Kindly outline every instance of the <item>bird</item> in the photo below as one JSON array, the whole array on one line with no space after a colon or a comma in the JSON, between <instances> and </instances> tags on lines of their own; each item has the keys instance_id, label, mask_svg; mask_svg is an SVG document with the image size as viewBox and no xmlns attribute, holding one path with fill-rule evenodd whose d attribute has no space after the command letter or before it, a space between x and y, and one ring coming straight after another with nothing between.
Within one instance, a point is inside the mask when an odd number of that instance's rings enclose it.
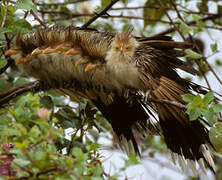
<instances>
[{"instance_id":1,"label":"bird","mask_svg":"<svg viewBox=\"0 0 222 180\"><path fill-rule=\"evenodd\" d=\"M91 100L109 122L119 140L120 147L128 153L134 151L139 154L139 149L134 136L135 133L148 134L156 133L161 134L164 138L167 146L173 154L177 154L186 159L193 161L203 160L210 168L215 169L211 151L212 147L208 134L208 130L203 124L200 118L194 121L190 121L188 116L184 110L172 105L154 102L147 100L152 99L172 101L186 105L181 96L183 94L196 92L203 94L207 92L199 86L180 77L175 69L180 69L194 75L198 75L198 71L178 58L185 55L183 50L192 46L190 43L173 41L171 37L167 36L151 37L139 37L133 36L131 30L121 33L117 33L103 32L92 29L83 29L70 26L66 28L56 26L48 29L40 30L33 34L23 35L19 35L14 46L4 54L14 59L18 67L29 76L36 78L47 83L60 92L75 97L80 96ZM160 125L160 129L152 122L151 118L156 116L152 113L155 112L158 116L158 121Z\"/></svg>"}]
</instances>

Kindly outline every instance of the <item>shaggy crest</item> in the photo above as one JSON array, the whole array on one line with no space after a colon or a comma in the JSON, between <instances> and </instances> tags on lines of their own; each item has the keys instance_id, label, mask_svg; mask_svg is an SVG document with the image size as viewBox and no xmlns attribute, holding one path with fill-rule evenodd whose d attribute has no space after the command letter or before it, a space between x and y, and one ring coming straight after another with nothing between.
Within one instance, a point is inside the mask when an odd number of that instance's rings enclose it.
<instances>
[{"instance_id":1,"label":"shaggy crest","mask_svg":"<svg viewBox=\"0 0 222 180\"><path fill-rule=\"evenodd\" d=\"M116 43L121 44L125 44L129 43L130 38L134 37L132 35L132 29L128 29L126 32L119 34L116 35L115 38Z\"/></svg>"}]
</instances>

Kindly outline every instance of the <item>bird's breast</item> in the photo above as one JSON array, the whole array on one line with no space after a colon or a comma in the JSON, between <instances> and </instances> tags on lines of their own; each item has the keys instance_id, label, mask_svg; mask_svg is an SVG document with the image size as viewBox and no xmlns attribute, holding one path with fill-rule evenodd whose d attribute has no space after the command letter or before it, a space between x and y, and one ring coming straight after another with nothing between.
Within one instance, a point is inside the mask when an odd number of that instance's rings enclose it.
<instances>
[{"instance_id":1,"label":"bird's breast","mask_svg":"<svg viewBox=\"0 0 222 180\"><path fill-rule=\"evenodd\" d=\"M137 68L135 64L133 63L127 63L119 61L118 62L108 61L107 63L107 67L109 71L116 79L118 81L126 87L129 87L137 89L139 86L139 73Z\"/></svg>"}]
</instances>

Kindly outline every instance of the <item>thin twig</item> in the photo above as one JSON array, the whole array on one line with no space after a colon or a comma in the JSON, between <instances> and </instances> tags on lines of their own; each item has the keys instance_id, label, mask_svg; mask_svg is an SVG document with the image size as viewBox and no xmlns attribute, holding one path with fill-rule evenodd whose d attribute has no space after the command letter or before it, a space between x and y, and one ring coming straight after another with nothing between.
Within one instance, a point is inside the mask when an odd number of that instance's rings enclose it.
<instances>
[{"instance_id":1,"label":"thin twig","mask_svg":"<svg viewBox=\"0 0 222 180\"><path fill-rule=\"evenodd\" d=\"M214 14L216 15L211 15L201 18L197 20L193 20L188 22L184 22L188 25L194 25L198 23L196 22L202 21L204 22L208 20L212 20L222 17L222 14ZM175 31L175 28L171 28L167 29L161 32L154 35L153 37L159 36L166 35L170 33Z\"/></svg>"},{"instance_id":2,"label":"thin twig","mask_svg":"<svg viewBox=\"0 0 222 180\"><path fill-rule=\"evenodd\" d=\"M127 16L120 14L122 15L108 15L110 16L104 15L103 15L99 17L105 19L112 18L116 18L129 19L133 19L154 22L159 22L167 24L171 24L171 22L159 19L148 18L144 17L132 16ZM76 14L70 14L65 12L61 12L61 14L64 14L72 18L76 18L84 16L94 16L94 14L78 14L80 13ZM58 12L59 14L59 11L54 12L52 11L40 11L38 12L49 14L56 14ZM66 18L55 18L51 20L56 21L61 20L65 19L68 19Z\"/></svg>"},{"instance_id":3,"label":"thin twig","mask_svg":"<svg viewBox=\"0 0 222 180\"><path fill-rule=\"evenodd\" d=\"M35 19L36 20L43 26L46 28L47 28L46 24L36 15L38 14L35 14L35 13L31 8L30 12L33 16Z\"/></svg>"},{"instance_id":4,"label":"thin twig","mask_svg":"<svg viewBox=\"0 0 222 180\"><path fill-rule=\"evenodd\" d=\"M222 27L215 26L203 25L202 28L210 29L214 29L222 31ZM196 27L198 26L196 25L190 25Z\"/></svg>"},{"instance_id":5,"label":"thin twig","mask_svg":"<svg viewBox=\"0 0 222 180\"><path fill-rule=\"evenodd\" d=\"M8 60L6 65L2 68L0 70L0 75L5 72L10 65L13 64L13 60L11 59L9 60Z\"/></svg>"},{"instance_id":6,"label":"thin twig","mask_svg":"<svg viewBox=\"0 0 222 180\"><path fill-rule=\"evenodd\" d=\"M217 75L216 73L208 62L206 58L204 57L202 58L205 63L206 61L206 63L208 66L210 70L214 75L215 77L222 86L222 81L220 79ZM171 1L171 2L179 18L185 23L184 19L183 18L180 14L179 10L178 10L176 5L174 1L172 0ZM201 52L199 48L196 43L195 44L192 37L189 33L189 36L191 40L194 44L195 45L197 50L198 50L198 53L202 53ZM210 90L212 90L210 87L210 85L206 77L204 76Z\"/></svg>"},{"instance_id":7,"label":"thin twig","mask_svg":"<svg viewBox=\"0 0 222 180\"><path fill-rule=\"evenodd\" d=\"M6 1L5 10L2 21L0 28L0 32L1 32L5 24L7 16L8 10L8 1Z\"/></svg>"},{"instance_id":8,"label":"thin twig","mask_svg":"<svg viewBox=\"0 0 222 180\"><path fill-rule=\"evenodd\" d=\"M107 13L107 12L113 5L119 1L120 0L111 0L111 1L101 12L97 14L93 17L81 27L83 28L87 28L90 24L103 15Z\"/></svg>"},{"instance_id":9,"label":"thin twig","mask_svg":"<svg viewBox=\"0 0 222 180\"><path fill-rule=\"evenodd\" d=\"M65 2L49 3L36 3L36 5L41 6L62 6L71 4L80 3L87 1L90 1L88 0L77 0L73 1Z\"/></svg>"},{"instance_id":10,"label":"thin twig","mask_svg":"<svg viewBox=\"0 0 222 180\"><path fill-rule=\"evenodd\" d=\"M179 28L173 21L171 17L170 17L163 4L161 1L162 0L158 0L159 3L162 9L165 13L172 24L173 24L174 28L180 35L183 39L184 41L186 40L182 32ZM206 82L209 89L211 90L211 88L208 80L205 75L200 66L200 64L198 60L195 60L195 61L199 67L200 71L204 78ZM186 23L183 18L180 14L173 0L170 0L177 14L178 18L182 20L185 24Z\"/></svg>"},{"instance_id":11,"label":"thin twig","mask_svg":"<svg viewBox=\"0 0 222 180\"><path fill-rule=\"evenodd\" d=\"M154 5L150 4L152 5L141 6L127 7L111 8L110 11L126 10L130 10L145 9L149 9L147 8L154 9L158 9L156 10L160 9L160 6ZM188 14L192 14L207 15L216 15L215 13L211 13L205 12L195 11L187 10L179 9L180 12L184 12ZM166 10L173 10L171 11L175 10L173 8L165 7Z\"/></svg>"},{"instance_id":12,"label":"thin twig","mask_svg":"<svg viewBox=\"0 0 222 180\"><path fill-rule=\"evenodd\" d=\"M162 4L161 0L157 0L161 7L161 8L166 15L170 21L174 28L175 30L176 28L176 31L180 34L184 41L185 41L185 36L184 38L183 34L179 28L176 24L177 23L174 23L172 19L165 8L163 2Z\"/></svg>"}]
</instances>

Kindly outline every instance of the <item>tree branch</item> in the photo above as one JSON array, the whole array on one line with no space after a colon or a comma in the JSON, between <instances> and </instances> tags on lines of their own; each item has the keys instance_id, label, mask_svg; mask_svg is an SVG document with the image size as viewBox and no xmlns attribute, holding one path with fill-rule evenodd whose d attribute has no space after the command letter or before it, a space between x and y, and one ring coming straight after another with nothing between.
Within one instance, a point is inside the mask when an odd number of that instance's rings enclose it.
<instances>
[{"instance_id":1,"label":"tree branch","mask_svg":"<svg viewBox=\"0 0 222 180\"><path fill-rule=\"evenodd\" d=\"M13 60L11 59L10 58L7 62L7 63L4 67L0 69L0 75L6 71L9 66L13 64Z\"/></svg>"},{"instance_id":2,"label":"tree branch","mask_svg":"<svg viewBox=\"0 0 222 180\"><path fill-rule=\"evenodd\" d=\"M31 92L35 93L44 90L42 91L46 90L49 90L50 88L51 87L47 84L41 81L35 81L33 82L27 83L21 86L14 88L12 88L9 90L0 94L0 107L5 104L7 103L14 98L18 96L27 92Z\"/></svg>"},{"instance_id":3,"label":"tree branch","mask_svg":"<svg viewBox=\"0 0 222 180\"><path fill-rule=\"evenodd\" d=\"M5 10L2 21L0 28L0 32L1 32L5 24L8 12L8 3L6 0Z\"/></svg>"},{"instance_id":4,"label":"tree branch","mask_svg":"<svg viewBox=\"0 0 222 180\"><path fill-rule=\"evenodd\" d=\"M46 24L36 15L38 14L34 14L36 13L32 10L30 10L30 12L33 16L35 20L37 20L40 24L46 28L47 28Z\"/></svg>"},{"instance_id":5,"label":"tree branch","mask_svg":"<svg viewBox=\"0 0 222 180\"><path fill-rule=\"evenodd\" d=\"M188 22L184 22L188 25L195 25L198 23L196 22L202 21L204 22L208 20L212 20L222 17L222 14L214 14L216 15L211 15L201 18L198 20L193 20ZM156 34L153 36L152 37L160 36L169 34L170 33L175 31L177 29L173 28L170 28L168 29Z\"/></svg>"},{"instance_id":6,"label":"tree branch","mask_svg":"<svg viewBox=\"0 0 222 180\"><path fill-rule=\"evenodd\" d=\"M120 0L111 0L111 1L101 12L97 14L82 26L82 28L86 28L97 19L103 15L107 13L107 12L113 5L119 1Z\"/></svg>"},{"instance_id":7,"label":"tree branch","mask_svg":"<svg viewBox=\"0 0 222 180\"><path fill-rule=\"evenodd\" d=\"M118 18L133 19L149 21L155 22L159 22L167 24L172 24L168 21L163 20L159 19L149 18L144 17L130 16L122 15L123 14L119 15L103 15L99 17L104 19L109 18ZM71 14L67 12L59 11L47 11L39 10L38 12L45 14L58 14L67 15L68 17L75 18L83 16L94 16L94 14L80 13L73 13ZM61 18L59 19L54 19L56 18L52 19L55 21L62 20Z\"/></svg>"},{"instance_id":8,"label":"tree branch","mask_svg":"<svg viewBox=\"0 0 222 180\"><path fill-rule=\"evenodd\" d=\"M185 39L186 41L185 37L182 32L176 24L175 24L170 16L166 10L163 4L160 0L158 0L158 2L160 5L162 9L170 21L173 25L174 29L178 32L185 42ZM201 73L203 76L206 82L209 89L212 90L208 80L201 68L199 60L194 59L196 60L195 61L199 68ZM178 17L182 22L186 23L183 18L180 14L180 13L177 8L173 0L170 0L171 3L174 8L175 12L176 12ZM193 42L192 37L189 33L189 36L192 42L197 47L195 48L199 49L197 45Z\"/></svg>"},{"instance_id":9,"label":"tree branch","mask_svg":"<svg viewBox=\"0 0 222 180\"><path fill-rule=\"evenodd\" d=\"M77 0L73 1L65 2L49 3L36 3L36 5L41 6L62 6L72 4L81 3L85 1L90 1L88 0Z\"/></svg>"}]
</instances>

